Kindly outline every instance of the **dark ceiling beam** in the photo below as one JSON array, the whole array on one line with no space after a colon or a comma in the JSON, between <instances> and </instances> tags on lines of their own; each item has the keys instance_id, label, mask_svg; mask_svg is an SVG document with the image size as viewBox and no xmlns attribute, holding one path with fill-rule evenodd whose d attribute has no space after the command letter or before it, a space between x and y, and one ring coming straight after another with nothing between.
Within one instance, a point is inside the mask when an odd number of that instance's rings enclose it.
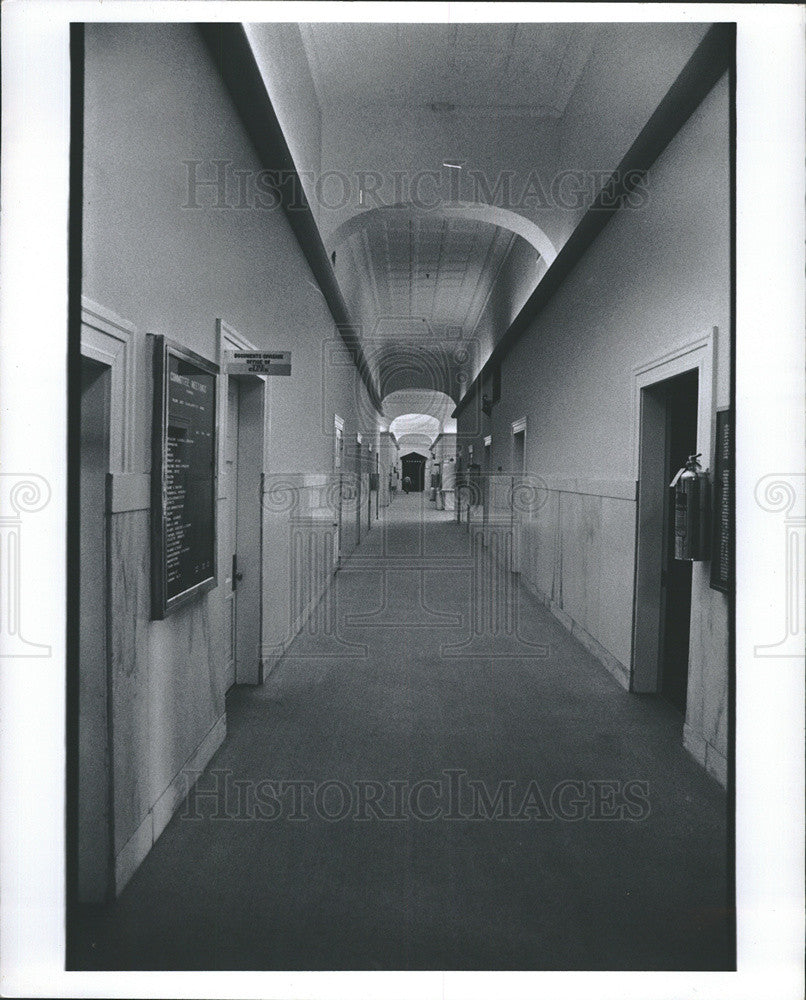
<instances>
[{"instance_id":1,"label":"dark ceiling beam","mask_svg":"<svg viewBox=\"0 0 806 1000\"><path fill-rule=\"evenodd\" d=\"M735 51L736 27L734 23L719 23L711 26L677 78L610 178L562 248L517 316L496 344L489 358L451 415L456 418L479 393L484 381L536 319L635 187L642 183L647 172L721 77L731 66Z\"/></svg>"},{"instance_id":2,"label":"dark ceiling beam","mask_svg":"<svg viewBox=\"0 0 806 1000\"><path fill-rule=\"evenodd\" d=\"M358 329L353 322L335 276L294 162L264 83L243 25L239 23L201 23L198 29L225 84L240 118L264 168L277 178L274 188L302 251L323 294L334 321L367 389L372 404L380 411L381 403L377 387L362 346Z\"/></svg>"}]
</instances>

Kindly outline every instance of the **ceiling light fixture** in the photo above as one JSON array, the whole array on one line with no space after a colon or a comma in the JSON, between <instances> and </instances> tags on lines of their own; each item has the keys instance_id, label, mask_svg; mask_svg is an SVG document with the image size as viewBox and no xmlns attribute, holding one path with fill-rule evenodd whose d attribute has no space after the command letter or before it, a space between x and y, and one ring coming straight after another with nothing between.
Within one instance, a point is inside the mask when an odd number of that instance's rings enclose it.
<instances>
[{"instance_id":1,"label":"ceiling light fixture","mask_svg":"<svg viewBox=\"0 0 806 1000\"><path fill-rule=\"evenodd\" d=\"M462 169L462 164L445 161L443 161L442 166L447 168L458 169Z\"/></svg>"}]
</instances>

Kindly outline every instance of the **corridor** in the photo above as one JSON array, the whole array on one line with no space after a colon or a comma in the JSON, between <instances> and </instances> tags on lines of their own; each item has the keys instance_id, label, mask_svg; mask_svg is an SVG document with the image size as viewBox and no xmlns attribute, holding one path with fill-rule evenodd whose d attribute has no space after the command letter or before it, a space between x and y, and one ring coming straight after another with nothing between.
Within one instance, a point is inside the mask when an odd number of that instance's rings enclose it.
<instances>
[{"instance_id":1,"label":"corridor","mask_svg":"<svg viewBox=\"0 0 806 1000\"><path fill-rule=\"evenodd\" d=\"M86 910L74 930L74 967L106 969L701 969L731 966L725 791L692 759L681 744L682 715L664 700L628 693L508 571L508 586L478 531L419 494L397 494L334 577L330 589L262 686L234 686L227 695L227 738L119 898L101 911ZM512 534L503 526L503 553Z\"/></svg>"},{"instance_id":2,"label":"corridor","mask_svg":"<svg viewBox=\"0 0 806 1000\"><path fill-rule=\"evenodd\" d=\"M732 631L734 573L730 123L735 32L727 22L257 22L91 23L74 30L75 126L83 147L71 285L73 547L68 622L66 893L67 961L71 969L732 969L734 962Z\"/></svg>"}]
</instances>

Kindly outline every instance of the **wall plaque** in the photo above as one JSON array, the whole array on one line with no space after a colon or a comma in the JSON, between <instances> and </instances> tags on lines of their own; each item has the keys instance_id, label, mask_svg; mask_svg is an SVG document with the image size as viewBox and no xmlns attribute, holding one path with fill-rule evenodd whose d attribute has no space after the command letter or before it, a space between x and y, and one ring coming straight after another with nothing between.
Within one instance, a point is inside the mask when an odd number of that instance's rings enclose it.
<instances>
[{"instance_id":1,"label":"wall plaque","mask_svg":"<svg viewBox=\"0 0 806 1000\"><path fill-rule=\"evenodd\" d=\"M733 514L732 472L733 468L732 439L733 425L732 410L723 408L716 413L716 436L713 487L711 564L710 587L725 592L730 590L733 580Z\"/></svg>"},{"instance_id":2,"label":"wall plaque","mask_svg":"<svg viewBox=\"0 0 806 1000\"><path fill-rule=\"evenodd\" d=\"M151 537L152 619L160 619L216 585L216 386L218 366L160 336L154 336L154 398L152 444L152 526Z\"/></svg>"}]
</instances>

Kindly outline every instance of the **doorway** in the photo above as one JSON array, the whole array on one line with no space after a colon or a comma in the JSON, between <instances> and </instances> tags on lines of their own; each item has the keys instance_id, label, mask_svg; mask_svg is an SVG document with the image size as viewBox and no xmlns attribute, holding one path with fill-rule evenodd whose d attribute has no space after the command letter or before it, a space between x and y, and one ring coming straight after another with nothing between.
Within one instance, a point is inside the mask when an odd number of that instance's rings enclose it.
<instances>
[{"instance_id":1,"label":"doorway","mask_svg":"<svg viewBox=\"0 0 806 1000\"><path fill-rule=\"evenodd\" d=\"M113 894L112 786L109 714L108 639L108 520L106 510L106 487L110 464L111 367L82 356L81 370L80 491L79 619L78 828L78 893L80 902L101 903Z\"/></svg>"},{"instance_id":2,"label":"doorway","mask_svg":"<svg viewBox=\"0 0 806 1000\"><path fill-rule=\"evenodd\" d=\"M661 575L663 615L662 638L661 691L664 697L685 714L688 674L692 576L692 562L674 559L674 514L673 491L668 486L677 471L684 466L689 455L696 453L697 427L698 377L696 370L671 379L665 384L666 400L666 482L664 514L663 566Z\"/></svg>"},{"instance_id":3,"label":"doorway","mask_svg":"<svg viewBox=\"0 0 806 1000\"><path fill-rule=\"evenodd\" d=\"M520 476L525 470L525 429L513 433L512 440L513 457L512 458L512 471L516 476Z\"/></svg>"},{"instance_id":4,"label":"doorway","mask_svg":"<svg viewBox=\"0 0 806 1000\"><path fill-rule=\"evenodd\" d=\"M337 485L336 495L337 509L334 513L333 527L334 531L334 543L333 560L334 568L338 569L341 564L342 540L343 479L342 474L344 446L344 422L338 415L334 415L334 447L333 464L334 480Z\"/></svg>"},{"instance_id":5,"label":"doorway","mask_svg":"<svg viewBox=\"0 0 806 1000\"><path fill-rule=\"evenodd\" d=\"M422 492L424 488L425 474L425 467L426 461L425 457L415 452L412 452L402 457L402 474L404 481L407 477L411 481L410 492Z\"/></svg>"},{"instance_id":6,"label":"doorway","mask_svg":"<svg viewBox=\"0 0 806 1000\"><path fill-rule=\"evenodd\" d=\"M226 436L224 450L224 468L227 490L223 520L225 542L224 621L226 636L225 691L235 684L260 684L263 679L261 647L262 641L262 569L261 476L263 465L263 434L265 383L254 375L228 378Z\"/></svg>"},{"instance_id":7,"label":"doorway","mask_svg":"<svg viewBox=\"0 0 806 1000\"><path fill-rule=\"evenodd\" d=\"M638 534L633 689L659 693L684 714L686 707L691 613L692 563L674 559L674 515L673 492L669 485L690 454L697 452L699 373L694 369L645 387L641 391L641 411L638 500Z\"/></svg>"},{"instance_id":8,"label":"doorway","mask_svg":"<svg viewBox=\"0 0 806 1000\"><path fill-rule=\"evenodd\" d=\"M356 545L360 544L361 536L362 504L362 484L363 462L362 441L359 435L356 439L355 473L356 479Z\"/></svg>"}]
</instances>

